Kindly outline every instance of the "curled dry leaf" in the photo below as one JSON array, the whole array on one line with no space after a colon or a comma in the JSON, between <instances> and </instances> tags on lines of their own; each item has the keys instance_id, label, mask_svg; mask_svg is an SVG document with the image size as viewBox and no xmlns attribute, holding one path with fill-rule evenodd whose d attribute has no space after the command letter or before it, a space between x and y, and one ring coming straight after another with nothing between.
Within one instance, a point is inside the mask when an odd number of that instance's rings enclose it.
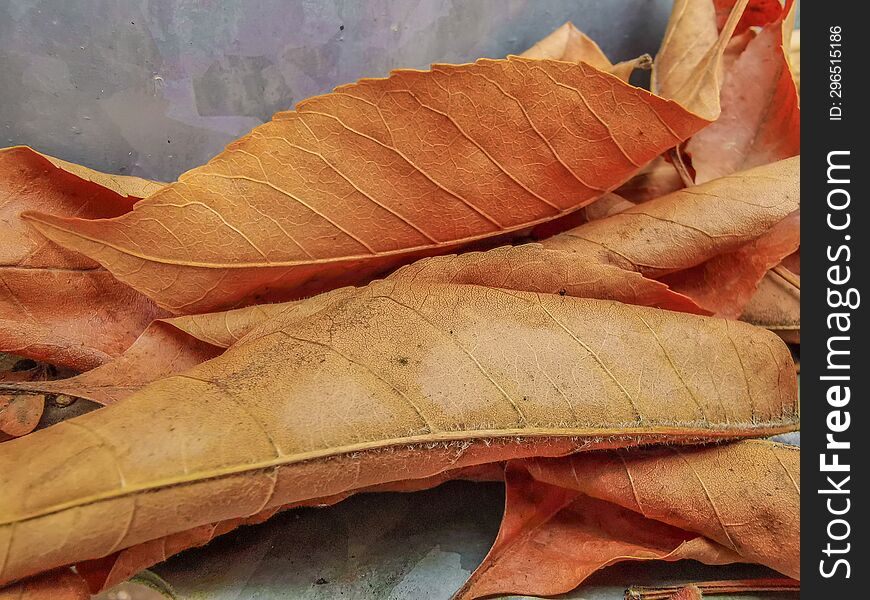
<instances>
[{"instance_id":1,"label":"curled dry leaf","mask_svg":"<svg viewBox=\"0 0 870 600\"><path fill-rule=\"evenodd\" d=\"M503 522L493 548L456 597L468 599L499 593L513 593L548 596L573 590L597 570L623 560L677 560L690 558L706 563L757 562L799 579L799 449L769 442L745 441L727 445L692 448L666 447L583 453L556 459L531 459L509 463L506 473L507 497Z\"/></svg>"},{"instance_id":2,"label":"curled dry leaf","mask_svg":"<svg viewBox=\"0 0 870 600\"><path fill-rule=\"evenodd\" d=\"M88 399L105 405L116 402L155 380L180 372L217 356L259 324L280 312L293 308L293 319L303 319L324 305L354 293L356 288L341 288L331 292L300 301L252 306L228 311L155 320L126 352L112 361L74 377L49 381L0 382L0 392L27 394L26 399L8 395L9 402L20 401L20 407L34 405L33 394L64 394ZM656 307L696 314L709 314L689 298L668 288L666 284L646 278L635 272L603 264L578 260L573 253L563 250L548 250L545 245L533 244L501 247L487 251L422 259L391 274L389 280L405 279L416 282L470 284L522 291L527 291L620 301L631 304Z\"/></svg>"},{"instance_id":3,"label":"curled dry leaf","mask_svg":"<svg viewBox=\"0 0 870 600\"><path fill-rule=\"evenodd\" d=\"M465 286L414 284L401 280L379 282L328 304L304 319L293 318L295 307L267 321L218 358L152 384L125 401L0 445L0 542L5 558L0 581L8 582L60 565L101 557L131 546L206 524L253 515L267 509L397 480L429 477L447 470L529 456L561 456L581 448L614 447L666 440L675 443L778 433L796 428L796 378L789 351L774 334L742 323L602 301ZM82 459L74 464L64 461L70 454Z\"/></svg>"},{"instance_id":4,"label":"curled dry leaf","mask_svg":"<svg viewBox=\"0 0 870 600\"><path fill-rule=\"evenodd\" d=\"M517 231L576 210L625 181L650 160L692 135L706 123L675 103L657 97L587 65L513 57L506 60L483 60L467 65L436 65L429 71L396 71L387 79L365 80L305 101L230 145L222 154L139 203L127 215L99 220L28 213L29 220L50 239L99 261L118 278L175 313L201 312L255 302L293 299L343 285L358 283L424 255L444 254L473 241Z\"/></svg>"},{"instance_id":5,"label":"curled dry leaf","mask_svg":"<svg viewBox=\"0 0 870 600\"><path fill-rule=\"evenodd\" d=\"M726 72L721 92L721 114L715 122L695 135L685 147L696 173L695 181L700 183L745 169L798 155L800 151L800 119L799 94L791 74L788 58L789 45L786 39L792 32L786 25L790 13L785 12L777 19L769 23L751 39ZM789 10L794 11L794 4L790 2Z\"/></svg>"},{"instance_id":6,"label":"curled dry leaf","mask_svg":"<svg viewBox=\"0 0 870 600\"><path fill-rule=\"evenodd\" d=\"M536 479L547 483L566 486L601 500L611 502L655 520L702 535L737 553L747 561L764 565L795 579L800 579L800 484L800 451L798 447L760 440L746 440L739 443L696 448L667 447L592 454L580 454L560 460L530 460L528 469ZM674 502L674 494L679 494L679 502Z\"/></svg>"},{"instance_id":7,"label":"curled dry leaf","mask_svg":"<svg viewBox=\"0 0 870 600\"><path fill-rule=\"evenodd\" d=\"M729 318L738 318L756 294L760 284L767 275L769 270L777 265L781 260L800 247L800 211L795 211L774 226L764 235L736 250L719 255L696 267L662 278L672 289L692 298L697 304L712 313Z\"/></svg>"},{"instance_id":8,"label":"curled dry leaf","mask_svg":"<svg viewBox=\"0 0 870 600\"><path fill-rule=\"evenodd\" d=\"M628 61L624 61L614 65L595 42L570 22L566 22L519 56L532 59L550 59L571 62L584 62L602 71L610 73L627 82L635 69L650 69L652 65L652 59L648 54Z\"/></svg>"},{"instance_id":9,"label":"curled dry leaf","mask_svg":"<svg viewBox=\"0 0 870 600\"><path fill-rule=\"evenodd\" d=\"M789 343L800 343L800 290L796 288L776 274L771 271L762 281L756 293L749 302L740 318L744 321L771 330Z\"/></svg>"},{"instance_id":10,"label":"curled dry leaf","mask_svg":"<svg viewBox=\"0 0 870 600\"><path fill-rule=\"evenodd\" d=\"M733 317L740 314L766 271L795 250L799 244L799 215L800 199L799 180L800 158L796 157L719 179L640 204L604 219L587 223L545 242L549 249L572 252L585 263L604 264L639 273L648 278L658 278L711 312Z\"/></svg>"},{"instance_id":11,"label":"curled dry leaf","mask_svg":"<svg viewBox=\"0 0 870 600\"><path fill-rule=\"evenodd\" d=\"M721 27L717 27L717 8L711 0L675 0L670 18L662 44L654 62L651 81L653 91L661 96L675 100L695 114L710 121L717 119L721 111L720 94L723 78L723 56L748 4L748 0L738 0L732 3L731 9Z\"/></svg>"},{"instance_id":12,"label":"curled dry leaf","mask_svg":"<svg viewBox=\"0 0 870 600\"><path fill-rule=\"evenodd\" d=\"M93 261L75 252L58 247L22 221L20 211L37 210L72 218L111 218L129 212L137 198L161 188L160 184L130 177L111 176L40 154L26 147L0 149L0 350L81 370L92 368L118 355L131 344L152 319L166 314L148 299L120 283Z\"/></svg>"},{"instance_id":13,"label":"curled dry leaf","mask_svg":"<svg viewBox=\"0 0 870 600\"><path fill-rule=\"evenodd\" d=\"M465 584L454 596L454 600L466 600L498 594L549 596L571 591L600 569L624 560L669 560L694 559L710 564L726 564L740 561L740 555L716 543L697 535L648 518L612 503L595 499L572 489L535 480L520 461L509 463L506 473L506 497L505 512L498 536L491 550Z\"/></svg>"}]
</instances>

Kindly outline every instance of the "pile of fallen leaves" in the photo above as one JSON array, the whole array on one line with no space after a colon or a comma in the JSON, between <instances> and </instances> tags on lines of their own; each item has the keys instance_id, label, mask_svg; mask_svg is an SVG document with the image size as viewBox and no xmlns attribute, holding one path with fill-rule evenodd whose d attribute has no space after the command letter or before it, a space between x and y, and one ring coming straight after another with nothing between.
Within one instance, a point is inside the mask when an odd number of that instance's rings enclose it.
<instances>
[{"instance_id":1,"label":"pile of fallen leaves","mask_svg":"<svg viewBox=\"0 0 870 600\"><path fill-rule=\"evenodd\" d=\"M775 1L677 0L665 38L652 66L652 93L626 83L634 68L649 66L649 57L613 65L592 41L568 23L520 57L394 72L386 79L363 79L277 115L170 185L101 173L20 147L0 150L0 350L13 354L0 383L0 583L12 597L79 598L106 588L180 551L292 507L330 504L362 491L418 491L451 479L504 480L507 500L501 530L488 556L456 596L466 599L501 593L550 595L572 590L598 569L622 560L693 559L712 564L758 562L784 575L772 581L699 583L691 588L630 592L641 598L693 598L706 591L794 587L799 576L799 449L759 439L799 428L796 369L786 343L799 341L799 95L790 67L793 6ZM86 407L75 418L46 418L71 406Z\"/></svg>"}]
</instances>

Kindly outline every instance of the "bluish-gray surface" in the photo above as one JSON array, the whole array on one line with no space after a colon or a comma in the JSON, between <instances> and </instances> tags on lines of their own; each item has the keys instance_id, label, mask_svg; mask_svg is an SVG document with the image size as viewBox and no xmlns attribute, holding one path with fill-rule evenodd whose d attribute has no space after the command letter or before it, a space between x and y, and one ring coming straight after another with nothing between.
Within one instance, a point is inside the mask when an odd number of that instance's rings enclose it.
<instances>
[{"instance_id":1,"label":"bluish-gray surface","mask_svg":"<svg viewBox=\"0 0 870 600\"><path fill-rule=\"evenodd\" d=\"M176 600L333 600L448 600L482 560L496 536L503 507L502 485L456 481L428 491L409 494L363 494L331 507L288 511L261 525L241 528L201 549L188 551L154 568L154 583ZM741 565L710 567L691 561L675 563L650 562L618 565L604 570L578 589L560 597L566 600L621 600L626 587L637 585L665 585L697 581L778 577L774 572L759 566ZM739 595L740 600L796 600L797 594Z\"/></svg>"},{"instance_id":2,"label":"bluish-gray surface","mask_svg":"<svg viewBox=\"0 0 870 600\"><path fill-rule=\"evenodd\" d=\"M270 117L274 111L290 108L298 101L363 77L379 77L398 67L426 68L432 62L458 63L521 52L568 19L592 36L614 60L655 52L669 15L670 0L287 0L0 0L0 146L24 144L61 158L106 171L169 180L216 155L229 142Z\"/></svg>"}]
</instances>

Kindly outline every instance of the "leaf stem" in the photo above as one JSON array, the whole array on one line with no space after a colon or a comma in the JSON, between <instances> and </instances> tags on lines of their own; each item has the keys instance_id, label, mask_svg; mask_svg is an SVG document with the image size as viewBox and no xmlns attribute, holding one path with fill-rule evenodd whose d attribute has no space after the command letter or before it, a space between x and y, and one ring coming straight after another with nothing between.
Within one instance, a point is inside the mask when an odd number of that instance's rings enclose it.
<instances>
[{"instance_id":1,"label":"leaf stem","mask_svg":"<svg viewBox=\"0 0 870 600\"><path fill-rule=\"evenodd\" d=\"M691 584L698 588L705 595L712 595L753 592L784 592L799 591L801 582L787 578L773 578L771 579L760 579L701 582ZM674 594L683 589L684 585L652 587L632 587L626 590L624 596L625 600L668 600Z\"/></svg>"},{"instance_id":2,"label":"leaf stem","mask_svg":"<svg viewBox=\"0 0 870 600\"><path fill-rule=\"evenodd\" d=\"M800 276L795 274L780 264L772 268L771 271L796 288L800 291Z\"/></svg>"}]
</instances>

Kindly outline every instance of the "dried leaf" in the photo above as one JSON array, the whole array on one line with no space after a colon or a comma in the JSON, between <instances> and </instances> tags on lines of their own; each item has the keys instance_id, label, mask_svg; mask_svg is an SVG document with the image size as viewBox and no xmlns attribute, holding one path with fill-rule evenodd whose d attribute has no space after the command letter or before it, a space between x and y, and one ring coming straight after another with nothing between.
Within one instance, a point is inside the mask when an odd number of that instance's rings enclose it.
<instances>
[{"instance_id":1,"label":"dried leaf","mask_svg":"<svg viewBox=\"0 0 870 600\"><path fill-rule=\"evenodd\" d=\"M740 561L740 556L715 542L654 520L611 503L595 499L569 488L536 481L520 461L509 463L506 473L506 496L505 513L498 536L486 558L455 596L455 600L467 600L497 594L518 594L540 596L556 595L574 589L594 573L612 564L627 560L670 560L694 559L710 564L726 564Z\"/></svg>"},{"instance_id":2,"label":"dried leaf","mask_svg":"<svg viewBox=\"0 0 870 600\"><path fill-rule=\"evenodd\" d=\"M23 210L40 210L64 217L93 218L115 217L130 211L138 195L160 189L160 184L130 177L111 176L40 154L26 147L0 149L0 350L80 370L92 368L118 355L131 344L152 319L163 314L152 302L119 282L92 260L51 243L18 217Z\"/></svg>"},{"instance_id":3,"label":"dried leaf","mask_svg":"<svg viewBox=\"0 0 870 600\"><path fill-rule=\"evenodd\" d=\"M7 587L0 588L0 600L88 600L91 596L86 582L78 575L69 569L59 569L17 583Z\"/></svg>"},{"instance_id":4,"label":"dried leaf","mask_svg":"<svg viewBox=\"0 0 870 600\"><path fill-rule=\"evenodd\" d=\"M532 59L549 59L570 62L584 62L602 71L610 73L627 82L635 69L650 69L652 65L652 60L650 56L646 55L614 65L595 42L570 22L566 22L519 56Z\"/></svg>"},{"instance_id":5,"label":"dried leaf","mask_svg":"<svg viewBox=\"0 0 870 600\"><path fill-rule=\"evenodd\" d=\"M119 357L82 374L65 379L8 383L0 382L0 392L46 393L61 394L88 399L104 405L116 402L154 381L185 370L217 356L259 324L283 309L283 305L261 305L228 311L154 320L133 344Z\"/></svg>"},{"instance_id":6,"label":"dried leaf","mask_svg":"<svg viewBox=\"0 0 870 600\"><path fill-rule=\"evenodd\" d=\"M726 74L721 93L721 113L716 121L693 137L686 146L686 150L691 156L697 184L745 169L795 156L800 153L800 113L798 92L792 77L787 56L789 47L784 38L784 16L768 25L749 41L744 51L736 58Z\"/></svg>"},{"instance_id":7,"label":"dried leaf","mask_svg":"<svg viewBox=\"0 0 870 600\"><path fill-rule=\"evenodd\" d=\"M43 413L45 397L41 394L33 395L13 395L0 393L0 441L4 440L4 436L17 437L29 433L35 429Z\"/></svg>"},{"instance_id":8,"label":"dried leaf","mask_svg":"<svg viewBox=\"0 0 870 600\"><path fill-rule=\"evenodd\" d=\"M303 302L263 324L222 355L180 374L154 383L119 403L0 445L0 543L5 559L0 581L7 582L56 566L100 557L128 547L202 525L257 514L263 510L397 480L428 477L452 469L529 456L560 456L581 448L612 447L667 440L675 443L776 433L796 428L796 379L790 355L780 340L767 331L741 323L601 301L464 286L412 284L402 280L379 282L325 306L306 319L294 319L294 310L310 310ZM424 451L396 452L410 446Z\"/></svg>"},{"instance_id":9,"label":"dried leaf","mask_svg":"<svg viewBox=\"0 0 870 600\"><path fill-rule=\"evenodd\" d=\"M769 270L800 246L800 212L796 211L775 225L765 234L735 251L722 254L694 268L663 277L662 281L674 290L691 298L699 305L713 314L729 318L738 318L746 309Z\"/></svg>"},{"instance_id":10,"label":"dried leaf","mask_svg":"<svg viewBox=\"0 0 870 600\"><path fill-rule=\"evenodd\" d=\"M653 91L661 96L675 100L692 112L710 122L718 118L721 110L719 97L723 79L723 56L747 6L749 0L738 0L734 2L728 17L721 27L717 27L716 6L709 0L675 0L666 32L662 44L654 62L651 83Z\"/></svg>"},{"instance_id":11,"label":"dried leaf","mask_svg":"<svg viewBox=\"0 0 870 600\"><path fill-rule=\"evenodd\" d=\"M503 524L490 552L456 597L468 600L494 594L554 595L572 590L598 570L623 560L679 560L689 558L710 564L755 561L799 578L799 544L800 472L799 449L769 442L745 441L728 445L680 449L669 447L584 453L558 459L531 459L509 463L506 472L507 494Z\"/></svg>"},{"instance_id":12,"label":"dried leaf","mask_svg":"<svg viewBox=\"0 0 870 600\"><path fill-rule=\"evenodd\" d=\"M156 380L187 369L217 356L260 323L295 305L294 318L302 319L325 304L354 293L355 288L341 288L332 292L301 301L261 305L227 311L154 320L126 352L112 361L74 377L49 381L0 382L0 392L32 394L61 394L88 399L104 405L114 403ZM636 305L657 307L696 314L710 314L687 297L670 289L666 284L648 279L637 273L608 265L578 261L573 253L563 250L548 250L545 245L532 244L496 248L488 251L422 259L393 273L388 279L406 279L417 282L467 284L618 301Z\"/></svg>"},{"instance_id":13,"label":"dried leaf","mask_svg":"<svg viewBox=\"0 0 870 600\"><path fill-rule=\"evenodd\" d=\"M800 291L771 271L762 281L756 293L749 302L740 318L744 321L758 326L767 328L776 333L788 343L800 343Z\"/></svg>"},{"instance_id":14,"label":"dried leaf","mask_svg":"<svg viewBox=\"0 0 870 600\"><path fill-rule=\"evenodd\" d=\"M673 285L677 291L689 296L703 308L727 316L735 317L740 314L766 271L799 246L799 215L794 214L800 207L799 174L800 158L796 157L722 178L649 201L604 219L590 222L548 241L548 249L570 251L583 263L607 264Z\"/></svg>"},{"instance_id":15,"label":"dried leaf","mask_svg":"<svg viewBox=\"0 0 870 600\"><path fill-rule=\"evenodd\" d=\"M586 65L515 57L456 66L437 65L430 71L396 71L389 79L365 80L303 102L230 145L225 152L135 206L132 212L114 219L92 220L27 213L32 223L53 241L94 258L120 279L175 313L203 312L247 303L290 299L365 280L424 255L444 254L472 241L517 231L575 210L622 183L651 159L695 133L705 122L675 105Z\"/></svg>"},{"instance_id":16,"label":"dried leaf","mask_svg":"<svg viewBox=\"0 0 870 600\"><path fill-rule=\"evenodd\" d=\"M747 561L764 565L796 579L800 579L800 484L800 451L797 447L759 440L748 440L733 444L683 449L672 447L577 455L560 460L530 460L527 467L535 479L554 485L566 486L601 500L611 502L655 520L702 535L736 552Z\"/></svg>"}]
</instances>

